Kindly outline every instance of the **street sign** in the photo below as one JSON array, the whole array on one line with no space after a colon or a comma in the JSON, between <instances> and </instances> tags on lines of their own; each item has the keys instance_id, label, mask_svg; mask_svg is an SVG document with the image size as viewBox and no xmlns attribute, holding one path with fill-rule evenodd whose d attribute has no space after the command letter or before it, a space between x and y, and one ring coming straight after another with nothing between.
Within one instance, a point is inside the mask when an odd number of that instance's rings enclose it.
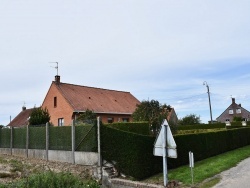
<instances>
[{"instance_id":1,"label":"street sign","mask_svg":"<svg viewBox=\"0 0 250 188\"><path fill-rule=\"evenodd\" d=\"M153 154L156 156L163 156L164 152L164 148L168 149L167 150L167 157L173 158L177 158L177 152L176 148L177 146L174 139L170 128L167 121L165 119L162 124L160 132L158 135L154 145L154 149ZM167 147L163 147L163 145L165 146ZM166 138L165 140L163 139ZM165 133L165 137L164 135Z\"/></svg>"},{"instance_id":2,"label":"street sign","mask_svg":"<svg viewBox=\"0 0 250 188\"><path fill-rule=\"evenodd\" d=\"M154 145L153 154L156 156L162 156L163 158L163 168L164 182L164 186L166 187L168 182L167 173L167 157L176 158L177 158L177 152L176 147L177 147L175 142L171 131L167 121L166 122L166 118L162 123L160 132L158 135Z\"/></svg>"}]
</instances>

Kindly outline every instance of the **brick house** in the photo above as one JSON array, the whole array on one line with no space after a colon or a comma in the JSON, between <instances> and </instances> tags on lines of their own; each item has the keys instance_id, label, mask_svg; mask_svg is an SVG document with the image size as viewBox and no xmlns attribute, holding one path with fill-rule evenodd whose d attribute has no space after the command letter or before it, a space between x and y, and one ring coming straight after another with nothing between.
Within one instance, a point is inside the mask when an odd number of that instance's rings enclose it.
<instances>
[{"instance_id":1,"label":"brick house","mask_svg":"<svg viewBox=\"0 0 250 188\"><path fill-rule=\"evenodd\" d=\"M24 127L28 125L29 123L29 118L31 113L34 108L28 109L26 109L25 105L24 107L23 105L22 110L7 126L10 127Z\"/></svg>"},{"instance_id":2,"label":"brick house","mask_svg":"<svg viewBox=\"0 0 250 188\"><path fill-rule=\"evenodd\" d=\"M220 116L216 118L218 122L222 122L223 123L227 121L228 121L232 122L234 117L240 117L246 120L247 121L249 121L250 117L250 112L242 107L241 104L236 104L235 102L235 98L232 98L232 103Z\"/></svg>"},{"instance_id":3,"label":"brick house","mask_svg":"<svg viewBox=\"0 0 250 188\"><path fill-rule=\"evenodd\" d=\"M167 119L169 124L172 125L177 125L178 121L178 118L176 113L174 109L175 108L172 108L168 109L168 114Z\"/></svg>"},{"instance_id":4,"label":"brick house","mask_svg":"<svg viewBox=\"0 0 250 188\"><path fill-rule=\"evenodd\" d=\"M87 110L91 110L99 116L101 117L103 123L122 122L127 122L132 121L132 114L135 110L137 104L140 104L140 101L134 97L131 93L122 91L111 90L91 87L77 85L65 83L60 82L60 76L57 75L52 83L42 104L42 108L47 108L51 117L51 121L54 126L70 125L75 118L76 120L79 115Z\"/></svg>"}]
</instances>

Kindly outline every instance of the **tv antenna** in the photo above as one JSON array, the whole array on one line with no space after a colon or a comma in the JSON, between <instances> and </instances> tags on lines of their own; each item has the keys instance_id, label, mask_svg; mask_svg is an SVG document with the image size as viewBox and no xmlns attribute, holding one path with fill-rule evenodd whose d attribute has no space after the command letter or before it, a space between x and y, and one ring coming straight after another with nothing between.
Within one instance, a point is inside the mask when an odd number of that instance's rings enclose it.
<instances>
[{"instance_id":1,"label":"tv antenna","mask_svg":"<svg viewBox=\"0 0 250 188\"><path fill-rule=\"evenodd\" d=\"M51 63L56 63L56 65L55 67L53 66L50 67L57 69L57 76L58 74L58 62L48 62Z\"/></svg>"}]
</instances>

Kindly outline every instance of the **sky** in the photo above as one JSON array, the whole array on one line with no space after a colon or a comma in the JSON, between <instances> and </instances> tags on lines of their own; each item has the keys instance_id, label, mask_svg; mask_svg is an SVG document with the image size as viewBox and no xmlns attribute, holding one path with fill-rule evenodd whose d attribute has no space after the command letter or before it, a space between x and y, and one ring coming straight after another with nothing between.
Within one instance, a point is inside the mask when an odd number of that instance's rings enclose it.
<instances>
[{"instance_id":1,"label":"sky","mask_svg":"<svg viewBox=\"0 0 250 188\"><path fill-rule=\"evenodd\" d=\"M250 73L250 1L246 0L237 1L233 0L188 0L104 0L35 0L0 0L0 81L1 85L0 100L0 124L5 125L19 113L24 105L28 108L39 107L42 103L56 73L55 64L50 62L59 62L59 73L62 82L80 85L131 92L139 101L156 99L162 104L166 103L174 108L179 119L191 114L198 115L204 124L210 120L207 86L202 84L206 81L210 91L212 114L214 120L230 105L233 96L237 104L241 103L242 107L250 111L250 89L249 85Z\"/></svg>"}]
</instances>

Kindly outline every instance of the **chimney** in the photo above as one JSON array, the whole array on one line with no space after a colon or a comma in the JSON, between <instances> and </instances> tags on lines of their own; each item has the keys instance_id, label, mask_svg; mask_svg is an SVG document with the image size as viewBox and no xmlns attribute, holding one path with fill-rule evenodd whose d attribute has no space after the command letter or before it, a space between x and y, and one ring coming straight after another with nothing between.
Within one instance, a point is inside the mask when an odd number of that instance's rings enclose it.
<instances>
[{"instance_id":1,"label":"chimney","mask_svg":"<svg viewBox=\"0 0 250 188\"><path fill-rule=\"evenodd\" d=\"M26 107L24 105L22 108L22 111L25 111L26 109Z\"/></svg>"},{"instance_id":2,"label":"chimney","mask_svg":"<svg viewBox=\"0 0 250 188\"><path fill-rule=\"evenodd\" d=\"M59 84L60 82L60 77L61 76L57 75L56 74L55 79L56 84Z\"/></svg>"},{"instance_id":3,"label":"chimney","mask_svg":"<svg viewBox=\"0 0 250 188\"><path fill-rule=\"evenodd\" d=\"M235 98L232 98L232 104L235 103Z\"/></svg>"},{"instance_id":4,"label":"chimney","mask_svg":"<svg viewBox=\"0 0 250 188\"><path fill-rule=\"evenodd\" d=\"M241 104L238 104L239 107L241 107Z\"/></svg>"}]
</instances>

